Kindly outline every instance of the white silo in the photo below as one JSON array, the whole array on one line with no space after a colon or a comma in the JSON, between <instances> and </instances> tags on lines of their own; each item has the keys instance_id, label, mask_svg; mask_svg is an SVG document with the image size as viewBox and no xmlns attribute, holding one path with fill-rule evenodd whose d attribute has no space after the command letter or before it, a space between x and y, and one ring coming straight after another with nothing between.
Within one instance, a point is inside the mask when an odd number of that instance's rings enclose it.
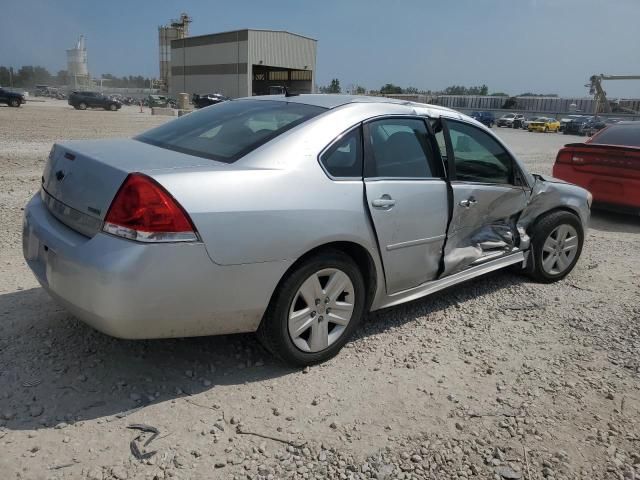
<instances>
[{"instance_id":1,"label":"white silo","mask_svg":"<svg viewBox=\"0 0 640 480\"><path fill-rule=\"evenodd\" d=\"M87 54L84 35L80 35L75 48L69 49L67 51L67 69L69 77L73 83L74 88L87 85L89 80L88 64L87 59Z\"/></svg>"}]
</instances>

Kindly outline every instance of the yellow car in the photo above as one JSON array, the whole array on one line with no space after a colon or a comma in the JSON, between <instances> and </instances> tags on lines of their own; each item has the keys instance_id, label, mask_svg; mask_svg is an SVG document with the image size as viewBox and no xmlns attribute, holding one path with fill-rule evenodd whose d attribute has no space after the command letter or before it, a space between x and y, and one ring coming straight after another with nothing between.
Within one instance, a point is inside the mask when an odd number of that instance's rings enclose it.
<instances>
[{"instance_id":1,"label":"yellow car","mask_svg":"<svg viewBox=\"0 0 640 480\"><path fill-rule=\"evenodd\" d=\"M549 132L558 132L560 129L560 123L557 119L541 117L533 121L529 122L528 127L528 131Z\"/></svg>"}]
</instances>

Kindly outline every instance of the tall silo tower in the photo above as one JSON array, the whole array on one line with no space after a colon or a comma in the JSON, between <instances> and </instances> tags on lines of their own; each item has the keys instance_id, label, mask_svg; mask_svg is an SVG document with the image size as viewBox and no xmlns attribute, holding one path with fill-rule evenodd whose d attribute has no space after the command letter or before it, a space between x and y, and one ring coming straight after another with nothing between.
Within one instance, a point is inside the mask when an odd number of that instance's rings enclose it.
<instances>
[{"instance_id":1,"label":"tall silo tower","mask_svg":"<svg viewBox=\"0 0 640 480\"><path fill-rule=\"evenodd\" d=\"M89 75L87 57L87 52L85 44L85 39L84 35L80 35L75 48L69 49L67 51L67 69L70 81L72 82L73 88L87 87L89 83Z\"/></svg>"},{"instance_id":2,"label":"tall silo tower","mask_svg":"<svg viewBox=\"0 0 640 480\"><path fill-rule=\"evenodd\" d=\"M159 71L160 87L163 92L168 92L171 74L170 70L171 56L171 41L189 36L189 24L193 21L184 11L178 19L173 19L169 24L158 27L159 39Z\"/></svg>"}]
</instances>

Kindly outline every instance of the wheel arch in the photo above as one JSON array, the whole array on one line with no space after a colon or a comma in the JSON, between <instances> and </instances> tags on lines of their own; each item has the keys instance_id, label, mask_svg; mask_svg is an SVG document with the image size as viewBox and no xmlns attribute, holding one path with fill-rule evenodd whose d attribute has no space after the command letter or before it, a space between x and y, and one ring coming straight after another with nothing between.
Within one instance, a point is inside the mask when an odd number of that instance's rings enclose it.
<instances>
[{"instance_id":1,"label":"wheel arch","mask_svg":"<svg viewBox=\"0 0 640 480\"><path fill-rule=\"evenodd\" d=\"M375 261L372 255L367 248L360 244L352 241L331 241L317 246L307 251L291 264L281 277L271 295L270 304L277 293L283 281L297 268L308 259L324 251L331 250L337 250L349 256L355 262L363 276L366 287L366 299L365 312L368 312L372 304L376 294L378 286L378 269Z\"/></svg>"},{"instance_id":2,"label":"wheel arch","mask_svg":"<svg viewBox=\"0 0 640 480\"><path fill-rule=\"evenodd\" d=\"M532 235L532 231L536 224L544 217L556 212L566 212L572 214L576 216L580 222L581 227L584 232L584 227L581 214L579 210L570 205L560 205L541 212L530 221L526 228L527 233Z\"/></svg>"}]
</instances>

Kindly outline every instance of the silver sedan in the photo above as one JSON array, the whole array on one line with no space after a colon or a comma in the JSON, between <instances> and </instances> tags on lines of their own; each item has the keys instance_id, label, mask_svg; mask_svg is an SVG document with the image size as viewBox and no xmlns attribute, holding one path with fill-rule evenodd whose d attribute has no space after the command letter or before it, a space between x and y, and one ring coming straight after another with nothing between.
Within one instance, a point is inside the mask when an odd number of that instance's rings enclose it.
<instances>
[{"instance_id":1,"label":"silver sedan","mask_svg":"<svg viewBox=\"0 0 640 480\"><path fill-rule=\"evenodd\" d=\"M25 208L23 239L24 257L42 286L74 315L111 336L134 339L257 332L266 347L289 364L304 365L323 361L338 353L367 312L417 299L447 287L511 265L544 283L560 280L572 270L581 253L592 199L586 190L545 176L529 174L511 151L488 128L464 115L442 107L379 98L320 95L256 97L225 102L179 118L131 139L63 142L53 146L43 174L41 188Z\"/></svg>"}]
</instances>

